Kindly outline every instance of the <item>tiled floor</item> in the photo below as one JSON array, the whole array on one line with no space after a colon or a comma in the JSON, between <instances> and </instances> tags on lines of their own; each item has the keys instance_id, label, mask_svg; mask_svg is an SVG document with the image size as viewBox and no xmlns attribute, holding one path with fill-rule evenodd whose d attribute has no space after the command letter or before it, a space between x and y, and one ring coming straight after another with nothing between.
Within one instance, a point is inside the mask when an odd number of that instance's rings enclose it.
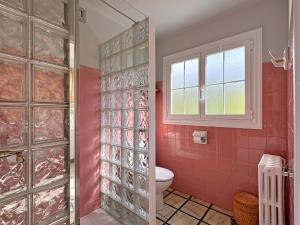
<instances>
[{"instance_id":1,"label":"tiled floor","mask_svg":"<svg viewBox=\"0 0 300 225\"><path fill-rule=\"evenodd\" d=\"M88 215L80 219L80 224L83 225L101 225L99 224L108 225L121 225L120 223L115 220L109 215L104 211L102 209L98 209Z\"/></svg>"},{"instance_id":2,"label":"tiled floor","mask_svg":"<svg viewBox=\"0 0 300 225\"><path fill-rule=\"evenodd\" d=\"M193 197L174 190L169 188L164 194L164 198L165 206L163 210L157 212L157 225L232 225L232 213L229 211L218 207L214 205Z\"/></svg>"}]
</instances>

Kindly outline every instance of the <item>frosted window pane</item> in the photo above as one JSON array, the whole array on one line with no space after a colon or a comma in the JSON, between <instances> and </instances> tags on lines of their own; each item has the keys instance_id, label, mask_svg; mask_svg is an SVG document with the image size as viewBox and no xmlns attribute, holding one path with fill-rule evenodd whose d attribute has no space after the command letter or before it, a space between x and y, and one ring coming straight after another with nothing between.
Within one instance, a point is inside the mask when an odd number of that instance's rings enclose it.
<instances>
[{"instance_id":1,"label":"frosted window pane","mask_svg":"<svg viewBox=\"0 0 300 225\"><path fill-rule=\"evenodd\" d=\"M242 115L245 114L245 83L244 81L242 82L237 82L225 84L225 113L228 114Z\"/></svg>"},{"instance_id":2,"label":"frosted window pane","mask_svg":"<svg viewBox=\"0 0 300 225\"><path fill-rule=\"evenodd\" d=\"M206 114L210 114L214 115L219 114L223 114L223 86L222 84L220 85L216 85L210 86L206 88Z\"/></svg>"},{"instance_id":3,"label":"frosted window pane","mask_svg":"<svg viewBox=\"0 0 300 225\"><path fill-rule=\"evenodd\" d=\"M199 86L199 59L197 58L195 59L189 60L185 62L185 87L192 87Z\"/></svg>"},{"instance_id":4,"label":"frosted window pane","mask_svg":"<svg viewBox=\"0 0 300 225\"><path fill-rule=\"evenodd\" d=\"M209 55L206 56L206 60L205 77L205 85L214 84L222 83L223 81L223 52L218 52L220 53L217 53Z\"/></svg>"},{"instance_id":5,"label":"frosted window pane","mask_svg":"<svg viewBox=\"0 0 300 225\"><path fill-rule=\"evenodd\" d=\"M171 67L171 89L176 89L185 87L184 86L184 62L179 62L181 63L172 64Z\"/></svg>"},{"instance_id":6,"label":"frosted window pane","mask_svg":"<svg viewBox=\"0 0 300 225\"><path fill-rule=\"evenodd\" d=\"M180 89L178 90L171 90L171 114L184 114L184 89Z\"/></svg>"},{"instance_id":7,"label":"frosted window pane","mask_svg":"<svg viewBox=\"0 0 300 225\"><path fill-rule=\"evenodd\" d=\"M189 88L185 89L185 114L198 114L199 112L199 92L198 87L193 87L195 88Z\"/></svg>"},{"instance_id":8,"label":"frosted window pane","mask_svg":"<svg viewBox=\"0 0 300 225\"><path fill-rule=\"evenodd\" d=\"M242 47L234 49L226 51L225 50L224 57L224 80L225 82L236 81L245 80L245 47Z\"/></svg>"}]
</instances>

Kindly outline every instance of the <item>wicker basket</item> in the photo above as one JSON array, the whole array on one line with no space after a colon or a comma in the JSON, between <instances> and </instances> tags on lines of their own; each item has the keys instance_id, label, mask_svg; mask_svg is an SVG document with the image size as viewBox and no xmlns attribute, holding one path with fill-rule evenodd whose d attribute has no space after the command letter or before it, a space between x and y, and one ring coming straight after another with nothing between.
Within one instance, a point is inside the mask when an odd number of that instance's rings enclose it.
<instances>
[{"instance_id":1,"label":"wicker basket","mask_svg":"<svg viewBox=\"0 0 300 225\"><path fill-rule=\"evenodd\" d=\"M258 199L257 197L247 193L243 192L239 192L239 193L234 194L233 205L233 212L234 218L237 224L240 225L258 225L259 208L258 207Z\"/></svg>"}]
</instances>

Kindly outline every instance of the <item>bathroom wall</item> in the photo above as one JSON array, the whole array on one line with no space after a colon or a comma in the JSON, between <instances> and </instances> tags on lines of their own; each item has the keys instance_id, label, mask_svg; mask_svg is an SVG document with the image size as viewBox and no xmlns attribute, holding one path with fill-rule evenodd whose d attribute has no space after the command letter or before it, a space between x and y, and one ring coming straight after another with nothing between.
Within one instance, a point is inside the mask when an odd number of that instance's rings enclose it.
<instances>
[{"instance_id":1,"label":"bathroom wall","mask_svg":"<svg viewBox=\"0 0 300 225\"><path fill-rule=\"evenodd\" d=\"M157 95L157 165L169 168L175 172L175 178L172 186L176 189L228 209L232 209L232 197L234 192L242 190L257 194L258 190L257 173L257 166L261 156L265 153L287 156L287 72L282 69L274 68L270 62L267 54L268 50L272 49L279 54L287 45L288 2L280 0L264 0L232 11L200 24L191 27L174 35L157 40L157 86L161 90ZM229 36L253 29L259 27L263 27L263 36L264 62L262 66L263 70L263 130L240 129L171 125L162 124L162 57L170 54ZM193 144L192 135L194 130L208 130L208 145Z\"/></svg>"},{"instance_id":2,"label":"bathroom wall","mask_svg":"<svg viewBox=\"0 0 300 225\"><path fill-rule=\"evenodd\" d=\"M99 117L100 113L100 98L99 81L100 77L99 70L94 68L81 65L80 68L78 82L79 82L78 89L79 94L77 116L77 150L79 150L79 179L80 191L79 195L80 213L80 217L84 216L93 211L99 207L99 199L100 187L99 183L100 177L100 134L100 122Z\"/></svg>"},{"instance_id":3,"label":"bathroom wall","mask_svg":"<svg viewBox=\"0 0 300 225\"><path fill-rule=\"evenodd\" d=\"M247 4L230 10L225 13L207 20L203 22L179 31L176 33L163 37L158 37L156 48L156 62L157 80L162 80L163 62L163 57L174 53L224 38L260 27L263 27L263 57L265 62L268 62L270 58L268 54L268 50L272 49L274 53L280 55L287 46L287 35L288 30L287 26L288 22L288 1L284 0L262 0L258 1L248 1L252 4Z\"/></svg>"}]
</instances>

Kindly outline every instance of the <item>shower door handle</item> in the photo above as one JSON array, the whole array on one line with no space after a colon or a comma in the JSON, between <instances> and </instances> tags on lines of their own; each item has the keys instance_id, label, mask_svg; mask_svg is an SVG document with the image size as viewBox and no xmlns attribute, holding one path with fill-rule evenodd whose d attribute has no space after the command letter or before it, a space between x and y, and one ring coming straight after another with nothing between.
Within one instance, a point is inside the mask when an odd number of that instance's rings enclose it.
<instances>
[{"instance_id":1,"label":"shower door handle","mask_svg":"<svg viewBox=\"0 0 300 225\"><path fill-rule=\"evenodd\" d=\"M11 156L16 155L16 160L18 163L22 163L26 160L25 159L23 155L22 152L9 151L5 151L1 152L0 150L0 159L3 158L7 158Z\"/></svg>"}]
</instances>

